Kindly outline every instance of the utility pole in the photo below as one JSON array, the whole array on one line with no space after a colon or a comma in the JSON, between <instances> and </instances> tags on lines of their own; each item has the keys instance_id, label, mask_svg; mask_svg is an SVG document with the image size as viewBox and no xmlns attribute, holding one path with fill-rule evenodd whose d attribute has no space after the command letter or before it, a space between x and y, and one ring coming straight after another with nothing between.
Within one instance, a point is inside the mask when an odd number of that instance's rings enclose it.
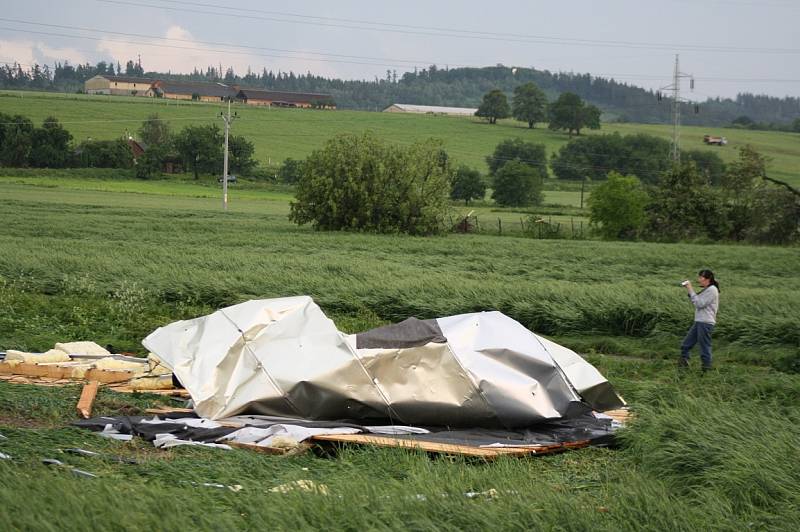
<instances>
[{"instance_id":1,"label":"utility pole","mask_svg":"<svg viewBox=\"0 0 800 532\"><path fill-rule=\"evenodd\" d=\"M237 114L231 115L231 99L233 98L228 97L228 102L227 115L220 111L220 115L225 124L224 139L224 151L223 174L223 210L227 212L228 202L228 174L229 152L229 130L233 119L237 118Z\"/></svg>"},{"instance_id":2,"label":"utility pole","mask_svg":"<svg viewBox=\"0 0 800 532\"><path fill-rule=\"evenodd\" d=\"M680 163L680 126L681 114L680 105L689 101L681 98L680 93L680 88L681 79L686 78L690 78L690 88L694 90L694 80L693 75L680 72L679 63L679 57L676 53L672 84L660 89L672 92L672 113L673 130L670 155L674 164Z\"/></svg>"}]
</instances>

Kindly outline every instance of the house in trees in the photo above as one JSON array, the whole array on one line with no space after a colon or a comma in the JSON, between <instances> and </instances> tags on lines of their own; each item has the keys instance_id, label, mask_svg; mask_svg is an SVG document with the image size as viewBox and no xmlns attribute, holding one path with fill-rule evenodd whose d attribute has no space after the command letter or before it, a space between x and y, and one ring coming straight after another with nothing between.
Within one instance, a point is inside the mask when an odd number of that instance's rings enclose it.
<instances>
[{"instance_id":1,"label":"house in trees","mask_svg":"<svg viewBox=\"0 0 800 532\"><path fill-rule=\"evenodd\" d=\"M248 105L278 107L303 108L312 108L335 109L336 107L334 100L330 94L277 91L243 88L237 94L237 99Z\"/></svg>"},{"instance_id":2,"label":"house in trees","mask_svg":"<svg viewBox=\"0 0 800 532\"><path fill-rule=\"evenodd\" d=\"M127 96L148 96L154 81L153 79L137 77L108 75L97 75L85 81L84 86L86 94L126 95Z\"/></svg>"}]
</instances>

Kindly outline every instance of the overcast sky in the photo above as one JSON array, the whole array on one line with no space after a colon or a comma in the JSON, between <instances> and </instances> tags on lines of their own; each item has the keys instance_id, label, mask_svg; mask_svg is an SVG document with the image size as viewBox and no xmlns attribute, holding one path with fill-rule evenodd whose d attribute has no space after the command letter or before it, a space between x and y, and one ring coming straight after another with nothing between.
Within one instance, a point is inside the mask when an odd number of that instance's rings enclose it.
<instances>
[{"instance_id":1,"label":"overcast sky","mask_svg":"<svg viewBox=\"0 0 800 532\"><path fill-rule=\"evenodd\" d=\"M24 64L110 60L122 63L141 54L144 70L186 72L211 65L233 68L242 75L248 68L303 72L350 79L384 78L387 68L401 72L434 64L440 67L503 65L562 71L588 72L652 89L671 83L675 53L680 54L681 70L697 77L694 99L710 96L734 96L739 92L764 93L777 96L800 96L800 0L528 0L464 1L406 0L399 2L348 0L297 0L293 2L198 0L32 0L20 1L2 0L5 7L0 13L0 62L17 61Z\"/></svg>"}]
</instances>

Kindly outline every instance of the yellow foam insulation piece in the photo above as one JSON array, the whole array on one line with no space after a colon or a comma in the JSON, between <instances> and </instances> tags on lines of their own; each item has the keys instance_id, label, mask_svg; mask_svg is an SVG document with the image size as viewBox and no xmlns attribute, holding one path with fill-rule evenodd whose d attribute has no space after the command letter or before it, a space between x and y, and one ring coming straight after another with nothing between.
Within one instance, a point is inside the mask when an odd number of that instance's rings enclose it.
<instances>
[{"instance_id":1,"label":"yellow foam insulation piece","mask_svg":"<svg viewBox=\"0 0 800 532\"><path fill-rule=\"evenodd\" d=\"M154 377L141 377L130 380L130 387L135 391L173 389L172 377L171 374Z\"/></svg>"},{"instance_id":2,"label":"yellow foam insulation piece","mask_svg":"<svg viewBox=\"0 0 800 532\"><path fill-rule=\"evenodd\" d=\"M22 363L41 363L64 362L68 362L71 360L68 354L60 350L52 349L42 354L30 353L13 350L7 351L5 360L13 366Z\"/></svg>"},{"instance_id":3,"label":"yellow foam insulation piece","mask_svg":"<svg viewBox=\"0 0 800 532\"><path fill-rule=\"evenodd\" d=\"M68 354L74 354L98 356L107 356L111 354L104 348L94 342L88 341L76 341L78 342L58 343L55 344L55 348Z\"/></svg>"},{"instance_id":4,"label":"yellow foam insulation piece","mask_svg":"<svg viewBox=\"0 0 800 532\"><path fill-rule=\"evenodd\" d=\"M71 371L70 378L75 379L84 379L86 372L92 368L92 364L83 364L74 367Z\"/></svg>"},{"instance_id":5,"label":"yellow foam insulation piece","mask_svg":"<svg viewBox=\"0 0 800 532\"><path fill-rule=\"evenodd\" d=\"M106 358L102 358L94 362L94 367L98 369L107 370L113 370L117 371L122 370L132 371L136 373L143 373L147 372L149 368L148 364L115 359L110 357Z\"/></svg>"},{"instance_id":6,"label":"yellow foam insulation piece","mask_svg":"<svg viewBox=\"0 0 800 532\"><path fill-rule=\"evenodd\" d=\"M309 492L324 495L329 495L329 490L326 484L318 484L311 480L299 480L280 485L272 488L268 490L269 492L285 494L296 490L298 491Z\"/></svg>"},{"instance_id":7,"label":"yellow foam insulation piece","mask_svg":"<svg viewBox=\"0 0 800 532\"><path fill-rule=\"evenodd\" d=\"M274 436L270 441L270 447L284 449L293 449L299 447L299 443L296 439L286 436Z\"/></svg>"},{"instance_id":8,"label":"yellow foam insulation piece","mask_svg":"<svg viewBox=\"0 0 800 532\"><path fill-rule=\"evenodd\" d=\"M164 365L159 357L153 353L149 353L147 359L149 367L149 373L152 375L167 375L172 373L171 369Z\"/></svg>"}]
</instances>

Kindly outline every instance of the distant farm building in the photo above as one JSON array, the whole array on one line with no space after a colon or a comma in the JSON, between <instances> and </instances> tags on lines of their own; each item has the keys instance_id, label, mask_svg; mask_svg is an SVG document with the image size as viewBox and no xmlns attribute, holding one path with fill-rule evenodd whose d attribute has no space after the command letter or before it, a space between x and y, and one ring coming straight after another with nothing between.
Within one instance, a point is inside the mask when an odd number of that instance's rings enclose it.
<instances>
[{"instance_id":1,"label":"distant farm building","mask_svg":"<svg viewBox=\"0 0 800 532\"><path fill-rule=\"evenodd\" d=\"M448 107L406 104L393 104L383 110L383 112L399 113L433 114L455 116L474 116L477 108Z\"/></svg>"},{"instance_id":2,"label":"distant farm building","mask_svg":"<svg viewBox=\"0 0 800 532\"><path fill-rule=\"evenodd\" d=\"M283 107L306 108L316 108L335 109L335 104L330 94L308 93L276 91L253 89L241 89L238 93L236 97L240 100L249 105Z\"/></svg>"},{"instance_id":3,"label":"distant farm building","mask_svg":"<svg viewBox=\"0 0 800 532\"><path fill-rule=\"evenodd\" d=\"M248 105L297 108L335 109L336 106L331 94L293 92L243 88L237 85L229 85L218 82L205 82L153 79L105 75L99 75L85 81L85 91L89 94L97 94L146 96L159 98L208 102L217 102L235 99Z\"/></svg>"},{"instance_id":4,"label":"distant farm building","mask_svg":"<svg viewBox=\"0 0 800 532\"><path fill-rule=\"evenodd\" d=\"M238 91L238 87L230 86L220 83L157 80L152 84L151 95L157 97L170 99L204 101L205 102L218 102L234 97Z\"/></svg>"},{"instance_id":5,"label":"distant farm building","mask_svg":"<svg viewBox=\"0 0 800 532\"><path fill-rule=\"evenodd\" d=\"M125 95L126 96L147 96L150 89L154 81L153 79L124 76L102 75L97 75L85 81L85 93L90 94Z\"/></svg>"}]
</instances>

